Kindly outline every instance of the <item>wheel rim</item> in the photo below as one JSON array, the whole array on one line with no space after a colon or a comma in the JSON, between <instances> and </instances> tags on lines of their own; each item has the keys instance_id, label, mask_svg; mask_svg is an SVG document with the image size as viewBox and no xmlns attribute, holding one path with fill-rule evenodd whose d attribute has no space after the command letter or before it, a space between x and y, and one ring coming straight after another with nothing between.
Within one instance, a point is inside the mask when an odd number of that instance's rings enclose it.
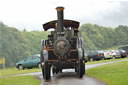
<instances>
[{"instance_id":1,"label":"wheel rim","mask_svg":"<svg viewBox=\"0 0 128 85\"><path fill-rule=\"evenodd\" d=\"M112 58L115 59L115 57Z\"/></svg>"},{"instance_id":2,"label":"wheel rim","mask_svg":"<svg viewBox=\"0 0 128 85\"><path fill-rule=\"evenodd\" d=\"M102 58L102 60L105 60L105 58Z\"/></svg>"},{"instance_id":3,"label":"wheel rim","mask_svg":"<svg viewBox=\"0 0 128 85\"><path fill-rule=\"evenodd\" d=\"M22 70L23 68L21 64L19 67L19 70Z\"/></svg>"},{"instance_id":4,"label":"wheel rim","mask_svg":"<svg viewBox=\"0 0 128 85\"><path fill-rule=\"evenodd\" d=\"M90 58L90 61L93 61L93 58Z\"/></svg>"}]
</instances>

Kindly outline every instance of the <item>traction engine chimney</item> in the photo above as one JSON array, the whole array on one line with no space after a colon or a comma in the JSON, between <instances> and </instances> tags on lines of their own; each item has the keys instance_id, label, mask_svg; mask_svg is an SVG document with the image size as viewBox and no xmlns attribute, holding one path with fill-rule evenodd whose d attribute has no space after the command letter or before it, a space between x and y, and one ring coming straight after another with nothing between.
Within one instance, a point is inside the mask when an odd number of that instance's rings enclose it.
<instances>
[{"instance_id":1,"label":"traction engine chimney","mask_svg":"<svg viewBox=\"0 0 128 85\"><path fill-rule=\"evenodd\" d=\"M63 13L64 7L58 7L56 8L57 12L57 15L58 19L57 24L57 31L59 32L63 32L64 30L64 24Z\"/></svg>"}]
</instances>

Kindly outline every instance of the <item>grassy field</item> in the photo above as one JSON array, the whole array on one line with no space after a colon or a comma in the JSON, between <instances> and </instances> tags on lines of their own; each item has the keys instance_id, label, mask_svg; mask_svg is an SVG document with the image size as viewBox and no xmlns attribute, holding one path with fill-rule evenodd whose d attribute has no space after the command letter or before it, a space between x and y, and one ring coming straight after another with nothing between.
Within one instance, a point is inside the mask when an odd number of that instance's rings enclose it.
<instances>
[{"instance_id":1,"label":"grassy field","mask_svg":"<svg viewBox=\"0 0 128 85\"><path fill-rule=\"evenodd\" d=\"M41 69L36 68L30 69L19 70L15 68L7 68L3 70L1 68L0 71L0 76L6 76L19 74L28 73L37 72L41 72Z\"/></svg>"},{"instance_id":2,"label":"grassy field","mask_svg":"<svg viewBox=\"0 0 128 85\"><path fill-rule=\"evenodd\" d=\"M19 74L29 73L36 72L41 72L41 69L36 68L32 69L29 69L19 70L15 68L7 68L3 70L1 68L0 73L0 85L39 85L40 84L40 80L37 80L36 77L32 76L24 76L10 77L4 78L1 76L7 76Z\"/></svg>"},{"instance_id":3,"label":"grassy field","mask_svg":"<svg viewBox=\"0 0 128 85\"><path fill-rule=\"evenodd\" d=\"M121 60L128 59L128 57L124 58L112 59L105 60L95 61L88 61L86 64L86 65L93 64L103 63L112 61L116 61Z\"/></svg>"},{"instance_id":4,"label":"grassy field","mask_svg":"<svg viewBox=\"0 0 128 85\"><path fill-rule=\"evenodd\" d=\"M87 75L97 78L101 80L109 85L128 85L128 61L121 61L123 62L114 63L101 66L87 70L86 73Z\"/></svg>"},{"instance_id":5,"label":"grassy field","mask_svg":"<svg viewBox=\"0 0 128 85\"><path fill-rule=\"evenodd\" d=\"M36 79L36 77L32 76L21 76L17 77L13 77L3 78L5 79L1 78L0 79L0 85L40 85L40 80Z\"/></svg>"}]
</instances>

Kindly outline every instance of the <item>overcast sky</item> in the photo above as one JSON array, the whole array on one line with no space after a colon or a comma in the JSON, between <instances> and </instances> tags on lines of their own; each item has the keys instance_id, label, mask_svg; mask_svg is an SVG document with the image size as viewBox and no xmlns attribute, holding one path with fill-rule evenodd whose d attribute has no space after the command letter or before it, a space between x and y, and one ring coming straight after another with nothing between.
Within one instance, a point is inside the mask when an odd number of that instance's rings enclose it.
<instances>
[{"instance_id":1,"label":"overcast sky","mask_svg":"<svg viewBox=\"0 0 128 85\"><path fill-rule=\"evenodd\" d=\"M111 27L116 27L121 24L122 25L128 25L128 1L116 0L0 0L0 21L9 26L18 28L19 30L23 30L24 28L29 31L34 30L42 30L42 24L43 24L49 21L57 19L57 15L55 8L58 6L63 6L65 7L64 14L64 18L66 19L70 19L79 21L82 24L80 25L87 23L97 24L102 26Z\"/></svg>"}]
</instances>

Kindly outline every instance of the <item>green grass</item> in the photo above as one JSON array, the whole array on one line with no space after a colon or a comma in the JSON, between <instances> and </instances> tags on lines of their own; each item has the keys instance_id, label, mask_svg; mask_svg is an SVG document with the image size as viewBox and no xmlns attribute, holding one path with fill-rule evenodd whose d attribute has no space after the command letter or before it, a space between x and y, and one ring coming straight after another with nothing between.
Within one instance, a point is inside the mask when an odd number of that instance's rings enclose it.
<instances>
[{"instance_id":1,"label":"green grass","mask_svg":"<svg viewBox=\"0 0 128 85\"><path fill-rule=\"evenodd\" d=\"M1 68L0 71L0 76L6 76L20 74L28 73L37 72L41 72L41 69L36 68L30 69L19 70L15 68L7 68L3 70Z\"/></svg>"},{"instance_id":2,"label":"green grass","mask_svg":"<svg viewBox=\"0 0 128 85\"><path fill-rule=\"evenodd\" d=\"M103 63L108 62L121 60L128 59L128 57L124 58L112 59L105 60L95 61L88 61L86 64L86 65L93 64Z\"/></svg>"},{"instance_id":3,"label":"green grass","mask_svg":"<svg viewBox=\"0 0 128 85\"><path fill-rule=\"evenodd\" d=\"M90 69L86 71L86 74L93 77L97 78L101 80L109 85L128 85L128 61L123 61L121 62L108 64L101 66Z\"/></svg>"},{"instance_id":4,"label":"green grass","mask_svg":"<svg viewBox=\"0 0 128 85\"><path fill-rule=\"evenodd\" d=\"M17 76L19 77L13 77L3 78L5 79L1 78L0 79L0 85L40 85L40 80L36 79L36 77L32 76L19 76L21 77Z\"/></svg>"}]
</instances>

